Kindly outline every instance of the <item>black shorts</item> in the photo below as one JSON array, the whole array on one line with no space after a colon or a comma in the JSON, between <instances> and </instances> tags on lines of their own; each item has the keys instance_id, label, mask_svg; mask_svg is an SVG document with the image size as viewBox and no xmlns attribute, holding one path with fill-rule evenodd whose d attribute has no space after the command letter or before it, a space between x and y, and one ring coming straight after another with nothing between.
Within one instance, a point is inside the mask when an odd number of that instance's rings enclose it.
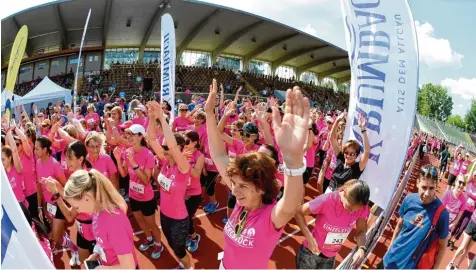
<instances>
[{"instance_id":1,"label":"black shorts","mask_svg":"<svg viewBox=\"0 0 476 270\"><path fill-rule=\"evenodd\" d=\"M304 173L303 174L303 183L306 184L307 184L312 175L312 173L314 169L314 167L307 167Z\"/></svg>"},{"instance_id":2,"label":"black shorts","mask_svg":"<svg viewBox=\"0 0 476 270\"><path fill-rule=\"evenodd\" d=\"M157 204L155 199L153 199L149 201L138 201L131 198L129 198L132 213L133 212L141 211L144 216L149 216L154 215L156 210L157 210Z\"/></svg>"},{"instance_id":3,"label":"black shorts","mask_svg":"<svg viewBox=\"0 0 476 270\"><path fill-rule=\"evenodd\" d=\"M162 228L162 230L170 246L173 250L176 256L180 259L184 258L187 255L186 250L186 239L188 235L190 223L188 215L185 219L179 220L170 218L161 213L160 216L160 221Z\"/></svg>"},{"instance_id":4,"label":"black shorts","mask_svg":"<svg viewBox=\"0 0 476 270\"><path fill-rule=\"evenodd\" d=\"M234 209L234 208L236 204L236 197L230 192L228 192L227 208L228 207L230 209Z\"/></svg>"},{"instance_id":5,"label":"black shorts","mask_svg":"<svg viewBox=\"0 0 476 270\"><path fill-rule=\"evenodd\" d=\"M454 175L450 173L448 177L448 185L450 186L454 186L457 176Z\"/></svg>"},{"instance_id":6,"label":"black shorts","mask_svg":"<svg viewBox=\"0 0 476 270\"><path fill-rule=\"evenodd\" d=\"M440 172L446 171L447 163L441 163L439 170L440 168Z\"/></svg>"},{"instance_id":7,"label":"black shorts","mask_svg":"<svg viewBox=\"0 0 476 270\"><path fill-rule=\"evenodd\" d=\"M200 182L202 187L207 187L213 184L214 185L215 180L216 176L217 178L218 172L214 172L210 171L207 170L207 175L205 175L201 174L200 178Z\"/></svg>"},{"instance_id":8,"label":"black shorts","mask_svg":"<svg viewBox=\"0 0 476 270\"><path fill-rule=\"evenodd\" d=\"M91 253L89 254L93 254L94 247L96 243L96 241L94 240L90 241L86 239L78 232L77 233L77 245L79 248L88 250Z\"/></svg>"},{"instance_id":9,"label":"black shorts","mask_svg":"<svg viewBox=\"0 0 476 270\"><path fill-rule=\"evenodd\" d=\"M65 220L65 217L60 208L57 204L51 204L56 206L56 212L54 218L55 219L61 220ZM45 213L49 216L53 215L52 214L48 212L48 208L47 204L49 203L46 203L46 209L43 210L47 210L46 211Z\"/></svg>"},{"instance_id":10,"label":"black shorts","mask_svg":"<svg viewBox=\"0 0 476 270\"><path fill-rule=\"evenodd\" d=\"M471 219L465 230L465 233L470 236L471 236L471 239L476 242L476 223L474 223Z\"/></svg>"}]
</instances>

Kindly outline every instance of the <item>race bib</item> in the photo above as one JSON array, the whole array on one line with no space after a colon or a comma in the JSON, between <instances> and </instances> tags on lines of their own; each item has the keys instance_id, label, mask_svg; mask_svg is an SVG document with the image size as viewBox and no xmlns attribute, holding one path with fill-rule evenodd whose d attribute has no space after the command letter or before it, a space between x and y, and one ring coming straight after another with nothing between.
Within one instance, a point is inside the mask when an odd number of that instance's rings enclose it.
<instances>
[{"instance_id":1,"label":"race bib","mask_svg":"<svg viewBox=\"0 0 476 270\"><path fill-rule=\"evenodd\" d=\"M205 158L205 162L206 164L211 166L215 164L213 162L212 159L206 158Z\"/></svg>"},{"instance_id":2,"label":"race bib","mask_svg":"<svg viewBox=\"0 0 476 270\"><path fill-rule=\"evenodd\" d=\"M171 186L172 180L171 180L163 175L164 174L160 174L158 178L160 186L166 191L169 192Z\"/></svg>"},{"instance_id":3,"label":"race bib","mask_svg":"<svg viewBox=\"0 0 476 270\"><path fill-rule=\"evenodd\" d=\"M475 205L475 201L473 199L469 198L468 197L467 203L470 207L474 207Z\"/></svg>"},{"instance_id":4,"label":"race bib","mask_svg":"<svg viewBox=\"0 0 476 270\"><path fill-rule=\"evenodd\" d=\"M57 205L52 205L54 204L47 203L47 210L54 218L56 215L57 209Z\"/></svg>"},{"instance_id":5,"label":"race bib","mask_svg":"<svg viewBox=\"0 0 476 270\"><path fill-rule=\"evenodd\" d=\"M349 233L350 232L344 233L332 233L328 232L325 240L325 244L332 245L342 245L345 240L346 240Z\"/></svg>"},{"instance_id":6,"label":"race bib","mask_svg":"<svg viewBox=\"0 0 476 270\"><path fill-rule=\"evenodd\" d=\"M325 192L325 194L332 193L334 191L332 187L328 186Z\"/></svg>"},{"instance_id":7,"label":"race bib","mask_svg":"<svg viewBox=\"0 0 476 270\"><path fill-rule=\"evenodd\" d=\"M138 193L143 194L144 194L145 186L139 183L135 182L130 182L130 189Z\"/></svg>"},{"instance_id":8,"label":"race bib","mask_svg":"<svg viewBox=\"0 0 476 270\"><path fill-rule=\"evenodd\" d=\"M78 221L76 221L77 232L78 231L82 236L83 234L82 224Z\"/></svg>"}]
</instances>

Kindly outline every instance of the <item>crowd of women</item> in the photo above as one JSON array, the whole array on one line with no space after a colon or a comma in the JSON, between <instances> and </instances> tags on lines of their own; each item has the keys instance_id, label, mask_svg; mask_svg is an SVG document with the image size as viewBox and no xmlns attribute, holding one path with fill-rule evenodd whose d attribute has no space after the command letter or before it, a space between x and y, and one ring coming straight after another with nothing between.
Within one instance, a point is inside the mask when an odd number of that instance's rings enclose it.
<instances>
[{"instance_id":1,"label":"crowd of women","mask_svg":"<svg viewBox=\"0 0 476 270\"><path fill-rule=\"evenodd\" d=\"M224 254L219 268L267 268L269 259L286 225L294 217L306 239L296 253L296 268L334 268L336 256L350 233L355 227L357 248L352 258L353 265L358 266L364 258L367 223L371 206L369 185L359 179L369 159L370 147L366 131L367 120L365 115L359 115L358 122L363 145L353 140L343 141L346 112L323 112L311 108L298 87L287 91L284 105L279 107L274 99L254 103L249 99L224 100L223 90L213 79L207 101L191 105L179 104L176 118L170 121L170 104L153 102L134 105L135 113L129 121L122 121L123 110L118 104L108 103L104 106L104 116L100 117L93 106L89 107L87 116L74 115L69 107L65 110L56 105L54 114L48 119L34 109L34 120L24 115L20 124L2 118L2 162L17 199L21 204L48 256L52 259L52 248L67 248L71 250L70 266L79 265L87 261L99 261L101 268L140 268L134 246L133 232L128 210L146 236L138 249L143 252L152 249L151 259L159 259L164 250L163 240L167 242L177 260L179 269L193 269L193 252L199 248L200 238L192 217L205 199L204 212L214 213L218 206L215 191L216 181L222 181L228 189L227 215L224 219ZM475 229L474 200L471 207L447 208L455 217L450 226L457 240L469 217L474 218L468 225ZM304 186L311 178L316 167L320 168L317 181L322 194L304 204ZM443 200L449 205L460 198L463 191L458 182L454 189L449 189ZM305 219L306 214L316 216L315 228L310 232ZM70 239L67 226L74 222L77 229L76 242ZM423 137L414 135L410 150L418 147ZM471 173L466 191L476 200L476 190L468 191L474 177ZM154 193L155 186L161 191L159 204ZM154 218L157 211L160 215L160 229Z\"/></svg>"}]
</instances>

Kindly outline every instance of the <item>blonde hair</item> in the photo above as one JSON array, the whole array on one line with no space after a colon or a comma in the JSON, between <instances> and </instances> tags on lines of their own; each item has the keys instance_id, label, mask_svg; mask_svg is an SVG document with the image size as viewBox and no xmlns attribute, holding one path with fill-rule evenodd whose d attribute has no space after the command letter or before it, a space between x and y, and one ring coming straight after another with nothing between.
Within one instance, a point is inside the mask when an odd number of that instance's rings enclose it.
<instances>
[{"instance_id":1,"label":"blonde hair","mask_svg":"<svg viewBox=\"0 0 476 270\"><path fill-rule=\"evenodd\" d=\"M102 209L113 214L117 214L116 208L120 208L125 213L127 213L127 205L125 201L115 188L109 179L95 169L91 169L90 171L82 170L75 171L68 180L64 188L64 195L65 199L81 199L86 192L91 192L96 203L97 204L101 205Z\"/></svg>"},{"instance_id":2,"label":"blonde hair","mask_svg":"<svg viewBox=\"0 0 476 270\"><path fill-rule=\"evenodd\" d=\"M72 137L76 139L79 139L79 133L78 129L74 126L70 124L66 125L63 129L65 131Z\"/></svg>"},{"instance_id":3,"label":"blonde hair","mask_svg":"<svg viewBox=\"0 0 476 270\"><path fill-rule=\"evenodd\" d=\"M89 104L87 107L87 111L90 112L90 111L95 112L96 110L95 106L93 105L95 104Z\"/></svg>"},{"instance_id":4,"label":"blonde hair","mask_svg":"<svg viewBox=\"0 0 476 270\"><path fill-rule=\"evenodd\" d=\"M85 139L85 145L88 146L90 141L92 140L93 141L99 142L101 146L100 152L103 153L105 152L103 145L104 145L104 141L103 137L99 133L95 131L90 131Z\"/></svg>"}]
</instances>

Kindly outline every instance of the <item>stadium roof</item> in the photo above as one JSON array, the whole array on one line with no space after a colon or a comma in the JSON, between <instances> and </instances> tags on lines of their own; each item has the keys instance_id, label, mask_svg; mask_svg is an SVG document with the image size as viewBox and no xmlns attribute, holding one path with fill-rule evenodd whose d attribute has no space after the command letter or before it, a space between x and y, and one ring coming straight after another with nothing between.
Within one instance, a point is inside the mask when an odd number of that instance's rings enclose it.
<instances>
[{"instance_id":1,"label":"stadium roof","mask_svg":"<svg viewBox=\"0 0 476 270\"><path fill-rule=\"evenodd\" d=\"M211 52L213 60L222 53L242 57L245 64L252 59L271 62L273 71L280 65L295 67L298 75L307 70L318 73L320 78L331 77L341 82L348 81L350 77L349 63L346 51L321 39L271 20L230 8L192 0L143 0L139 1L123 0L72 0L53 2L26 10L6 18L1 23L1 42L2 64L9 55L16 33L23 24L29 27L29 38L27 50L28 58L42 51L55 51L79 47L85 20L90 7L92 12L86 37L86 47L121 48L160 48L160 16L165 13L170 13L174 19L176 27L177 51L178 55L185 50L191 50Z\"/></svg>"}]
</instances>

